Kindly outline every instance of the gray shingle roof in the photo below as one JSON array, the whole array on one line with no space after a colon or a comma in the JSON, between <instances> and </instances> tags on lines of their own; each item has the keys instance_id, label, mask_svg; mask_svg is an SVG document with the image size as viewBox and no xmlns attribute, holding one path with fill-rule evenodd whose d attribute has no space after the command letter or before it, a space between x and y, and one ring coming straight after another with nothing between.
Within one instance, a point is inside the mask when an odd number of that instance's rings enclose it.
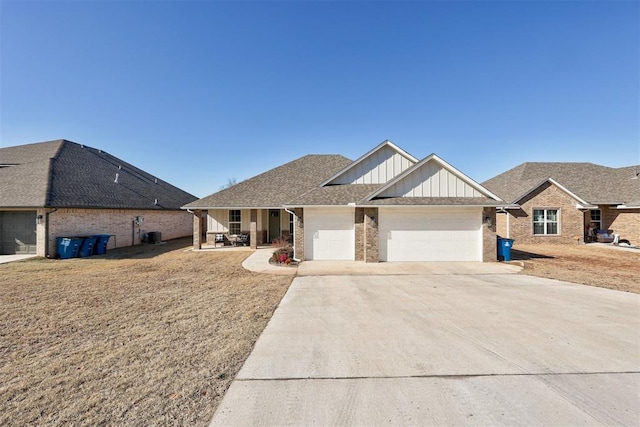
<instances>
[{"instance_id":1,"label":"gray shingle roof","mask_svg":"<svg viewBox=\"0 0 640 427\"><path fill-rule=\"evenodd\" d=\"M306 193L294 198L284 204L290 206L319 206L346 205L350 203L358 203L376 190L381 187L381 184L349 184L345 185L333 185L315 188Z\"/></svg>"},{"instance_id":2,"label":"gray shingle roof","mask_svg":"<svg viewBox=\"0 0 640 427\"><path fill-rule=\"evenodd\" d=\"M339 155L308 155L275 168L249 179L183 206L192 209L225 208L274 208L286 205L288 201L317 187L325 180L349 164L351 160Z\"/></svg>"},{"instance_id":3,"label":"gray shingle roof","mask_svg":"<svg viewBox=\"0 0 640 427\"><path fill-rule=\"evenodd\" d=\"M631 204L640 202L640 179L632 179L636 168L640 171L640 166L634 166L622 168L612 168L591 163L574 163L530 162L519 165L481 184L508 202L517 202L519 198L531 191L545 180L551 178L588 203L597 204L618 204L622 203Z\"/></svg>"},{"instance_id":4,"label":"gray shingle roof","mask_svg":"<svg viewBox=\"0 0 640 427\"><path fill-rule=\"evenodd\" d=\"M0 148L0 175L0 207L68 207L91 208L146 209L177 209L196 198L194 196L155 177L103 151L64 140ZM118 173L118 183L114 182Z\"/></svg>"}]
</instances>

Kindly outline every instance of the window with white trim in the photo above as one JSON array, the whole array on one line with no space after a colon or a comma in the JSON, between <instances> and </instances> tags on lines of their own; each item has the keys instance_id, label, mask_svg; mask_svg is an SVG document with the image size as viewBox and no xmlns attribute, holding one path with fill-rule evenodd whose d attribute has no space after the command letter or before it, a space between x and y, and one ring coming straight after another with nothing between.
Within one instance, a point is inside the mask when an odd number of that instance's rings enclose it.
<instances>
[{"instance_id":1,"label":"window with white trim","mask_svg":"<svg viewBox=\"0 0 640 427\"><path fill-rule=\"evenodd\" d=\"M533 209L533 235L558 235L559 225L559 209Z\"/></svg>"},{"instance_id":2,"label":"window with white trim","mask_svg":"<svg viewBox=\"0 0 640 427\"><path fill-rule=\"evenodd\" d=\"M229 210L229 224L228 228L229 230L229 234L234 235L240 234L241 230L241 210Z\"/></svg>"},{"instance_id":3,"label":"window with white trim","mask_svg":"<svg viewBox=\"0 0 640 427\"><path fill-rule=\"evenodd\" d=\"M591 227L595 229L596 230L601 230L602 228L602 219L601 210L597 209L593 209L595 210L590 210L590 213Z\"/></svg>"}]
</instances>

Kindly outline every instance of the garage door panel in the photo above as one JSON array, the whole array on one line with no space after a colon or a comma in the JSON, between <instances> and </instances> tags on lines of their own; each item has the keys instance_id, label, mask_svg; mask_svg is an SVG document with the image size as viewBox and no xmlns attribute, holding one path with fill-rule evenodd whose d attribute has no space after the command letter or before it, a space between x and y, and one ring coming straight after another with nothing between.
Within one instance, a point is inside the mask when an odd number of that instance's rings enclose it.
<instances>
[{"instance_id":1,"label":"garage door panel","mask_svg":"<svg viewBox=\"0 0 640 427\"><path fill-rule=\"evenodd\" d=\"M353 260L355 257L354 242L354 209L306 209L304 214L305 240L305 257L309 260Z\"/></svg>"},{"instance_id":2,"label":"garage door panel","mask_svg":"<svg viewBox=\"0 0 640 427\"><path fill-rule=\"evenodd\" d=\"M481 261L481 210L421 211L389 211L381 210L379 223L380 231L380 259L384 261Z\"/></svg>"}]
</instances>

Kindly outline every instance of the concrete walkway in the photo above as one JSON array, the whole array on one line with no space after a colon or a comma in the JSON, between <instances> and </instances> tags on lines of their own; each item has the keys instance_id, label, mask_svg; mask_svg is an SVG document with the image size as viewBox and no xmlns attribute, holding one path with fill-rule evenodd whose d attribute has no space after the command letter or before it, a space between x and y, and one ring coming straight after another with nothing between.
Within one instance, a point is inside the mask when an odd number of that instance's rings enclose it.
<instances>
[{"instance_id":1,"label":"concrete walkway","mask_svg":"<svg viewBox=\"0 0 640 427\"><path fill-rule=\"evenodd\" d=\"M244 268L250 271L261 273L304 276L367 275L449 275L472 274L482 275L487 274L516 274L522 269L519 265L503 263L459 262L393 262L369 263L354 261L305 261L296 266L287 267L273 265L268 262L273 253L274 249L270 247L256 249L242 264Z\"/></svg>"},{"instance_id":2,"label":"concrete walkway","mask_svg":"<svg viewBox=\"0 0 640 427\"><path fill-rule=\"evenodd\" d=\"M638 425L640 420L640 295L522 275L506 274L458 274L296 277L214 415L211 426L288 425Z\"/></svg>"},{"instance_id":3,"label":"concrete walkway","mask_svg":"<svg viewBox=\"0 0 640 427\"><path fill-rule=\"evenodd\" d=\"M34 258L38 255L29 254L27 255L0 255L0 264L12 262L30 258Z\"/></svg>"}]
</instances>

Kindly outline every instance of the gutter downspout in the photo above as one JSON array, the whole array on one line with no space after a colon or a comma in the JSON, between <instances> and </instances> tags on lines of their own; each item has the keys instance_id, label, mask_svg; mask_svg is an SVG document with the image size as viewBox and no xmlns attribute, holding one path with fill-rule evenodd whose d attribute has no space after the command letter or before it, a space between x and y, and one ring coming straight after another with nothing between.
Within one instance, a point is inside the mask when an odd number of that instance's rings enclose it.
<instances>
[{"instance_id":1,"label":"gutter downspout","mask_svg":"<svg viewBox=\"0 0 640 427\"><path fill-rule=\"evenodd\" d=\"M293 243L294 255L293 260L297 262L301 262L301 260L296 257L296 248L295 244L296 240L296 227L294 224L293 233ZM294 216L294 217L297 221L297 216L294 212L290 210L285 207L283 207L286 212Z\"/></svg>"}]
</instances>

